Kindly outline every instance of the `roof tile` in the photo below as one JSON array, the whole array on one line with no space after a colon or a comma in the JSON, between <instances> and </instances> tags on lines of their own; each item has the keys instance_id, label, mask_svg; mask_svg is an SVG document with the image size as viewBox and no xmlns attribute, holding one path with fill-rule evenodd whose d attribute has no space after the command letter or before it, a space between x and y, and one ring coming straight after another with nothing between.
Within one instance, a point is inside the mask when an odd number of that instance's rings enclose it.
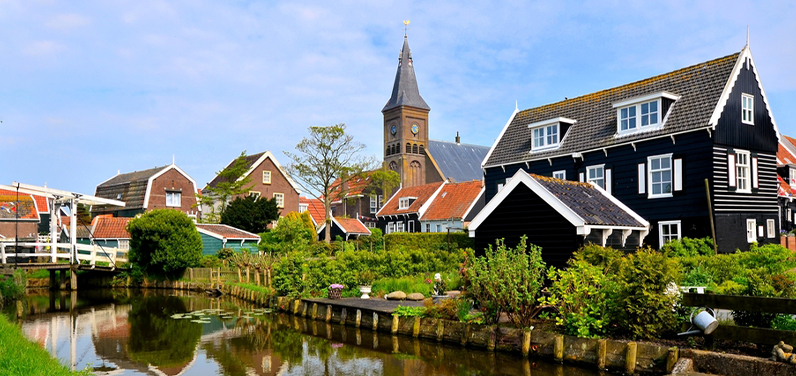
<instances>
[{"instance_id":1,"label":"roof tile","mask_svg":"<svg viewBox=\"0 0 796 376\"><path fill-rule=\"evenodd\" d=\"M128 224L133 218L121 217L101 217L103 218L98 218L93 227L93 234L95 239L128 239L131 237L126 228Z\"/></svg>"},{"instance_id":2,"label":"roof tile","mask_svg":"<svg viewBox=\"0 0 796 376\"><path fill-rule=\"evenodd\" d=\"M377 216L395 215L413 213L417 213L420 208L443 183L444 182L437 182L418 186L402 188L397 192L390 199L377 214ZM399 200L406 197L413 197L417 199L406 209L399 209Z\"/></svg>"},{"instance_id":3,"label":"roof tile","mask_svg":"<svg viewBox=\"0 0 796 376\"><path fill-rule=\"evenodd\" d=\"M466 182L446 184L431 203L421 220L429 220L462 219L475 200L477 200L482 188L481 180L475 180Z\"/></svg>"},{"instance_id":4,"label":"roof tile","mask_svg":"<svg viewBox=\"0 0 796 376\"><path fill-rule=\"evenodd\" d=\"M239 229L235 228L231 226L220 224L196 224L197 229L201 229L210 232L219 236L223 238L230 239L236 239L259 240L261 239L259 235L255 234Z\"/></svg>"}]
</instances>

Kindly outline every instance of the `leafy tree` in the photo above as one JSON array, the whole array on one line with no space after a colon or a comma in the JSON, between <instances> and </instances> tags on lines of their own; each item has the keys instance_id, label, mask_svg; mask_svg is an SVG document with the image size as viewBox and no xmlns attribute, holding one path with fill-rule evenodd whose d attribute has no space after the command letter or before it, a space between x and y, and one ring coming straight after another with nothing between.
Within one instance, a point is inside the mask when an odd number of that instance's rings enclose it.
<instances>
[{"instance_id":1,"label":"leafy tree","mask_svg":"<svg viewBox=\"0 0 796 376\"><path fill-rule=\"evenodd\" d=\"M381 204L384 205L389 198L391 192L400 185L400 175L395 171L389 169L386 163L382 163L382 168L369 173L371 179L371 183L366 189L367 192L374 194L380 191L383 195Z\"/></svg>"},{"instance_id":2,"label":"leafy tree","mask_svg":"<svg viewBox=\"0 0 796 376\"><path fill-rule=\"evenodd\" d=\"M358 154L366 148L364 144L354 141L353 136L345 132L346 127L343 123L325 127L309 127L310 135L297 144L295 148L298 153L284 152L293 162L286 168L301 187L310 192L317 192L324 206L326 228L325 229L325 242L330 243L331 204L334 199L333 194L333 183L339 178L342 184L352 177L371 168L376 159L364 157Z\"/></svg>"},{"instance_id":3,"label":"leafy tree","mask_svg":"<svg viewBox=\"0 0 796 376\"><path fill-rule=\"evenodd\" d=\"M279 213L275 199L258 198L254 196L248 196L244 197L238 197L230 203L221 215L220 223L235 227L240 229L254 233L260 233L266 231L268 224L279 218Z\"/></svg>"},{"instance_id":4,"label":"leafy tree","mask_svg":"<svg viewBox=\"0 0 796 376\"><path fill-rule=\"evenodd\" d=\"M290 251L295 250L304 250L316 237L316 233L310 221L309 227L300 213L292 212L280 219L277 225L271 232L273 238L281 243L282 248Z\"/></svg>"},{"instance_id":5,"label":"leafy tree","mask_svg":"<svg viewBox=\"0 0 796 376\"><path fill-rule=\"evenodd\" d=\"M202 195L197 194L197 205L202 205L210 207L210 212L203 214L203 222L212 223L218 223L221 217L224 213L232 197L246 193L251 189L253 185L250 177L244 175L249 168L245 149L232 163L222 170L216 173L220 180L215 187L207 186L205 190L210 193ZM219 203L219 212L216 214L216 204Z\"/></svg>"},{"instance_id":6,"label":"leafy tree","mask_svg":"<svg viewBox=\"0 0 796 376\"><path fill-rule=\"evenodd\" d=\"M180 211L168 209L157 209L149 212L130 221L127 229L131 236L130 244L129 259L151 275L172 276L188 267L198 266L202 256L202 240L192 220L186 215Z\"/></svg>"}]
</instances>

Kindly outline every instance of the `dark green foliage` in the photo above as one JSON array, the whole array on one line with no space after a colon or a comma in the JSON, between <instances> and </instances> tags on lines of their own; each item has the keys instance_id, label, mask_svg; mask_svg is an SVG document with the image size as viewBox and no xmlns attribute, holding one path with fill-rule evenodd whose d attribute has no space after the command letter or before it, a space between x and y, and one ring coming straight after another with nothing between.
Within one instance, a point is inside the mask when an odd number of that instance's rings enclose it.
<instances>
[{"instance_id":1,"label":"dark green foliage","mask_svg":"<svg viewBox=\"0 0 796 376\"><path fill-rule=\"evenodd\" d=\"M216 173L219 178L219 180L216 186L208 186L209 194L203 195L197 195L197 205L204 205L211 208L210 212L203 213L203 220L209 223L218 223L232 197L247 193L253 185L249 176L244 176L249 168L245 149L231 164L224 169ZM221 204L216 213L216 202Z\"/></svg>"},{"instance_id":2,"label":"dark green foliage","mask_svg":"<svg viewBox=\"0 0 796 376\"><path fill-rule=\"evenodd\" d=\"M257 233L266 231L268 225L273 221L279 219L279 213L275 199L258 198L254 196L247 196L242 198L238 197L231 202L221 214L220 223L235 227L248 232Z\"/></svg>"},{"instance_id":3,"label":"dark green foliage","mask_svg":"<svg viewBox=\"0 0 796 376\"><path fill-rule=\"evenodd\" d=\"M678 293L667 294L667 288L676 281L679 271L679 265L676 261L657 251L648 248L639 250L635 253L628 255L621 264L617 278L618 289L613 299L615 304L614 316L619 330L635 338L642 338L647 339L658 338L664 334L673 330L677 327L677 319L674 309Z\"/></svg>"},{"instance_id":4,"label":"dark green foliage","mask_svg":"<svg viewBox=\"0 0 796 376\"><path fill-rule=\"evenodd\" d=\"M308 270L307 262L305 262L306 254L299 252L289 252L281 257L279 261L274 264L273 271L273 287L279 295L291 297L307 297L310 291L305 277Z\"/></svg>"},{"instance_id":5,"label":"dark green foliage","mask_svg":"<svg viewBox=\"0 0 796 376\"><path fill-rule=\"evenodd\" d=\"M276 227L269 232L279 251L285 252L306 250L309 245L315 240L316 234L314 230L308 226L300 215L288 215L280 219Z\"/></svg>"},{"instance_id":6,"label":"dark green foliage","mask_svg":"<svg viewBox=\"0 0 796 376\"><path fill-rule=\"evenodd\" d=\"M673 240L666 243L661 247L661 251L668 254L673 257L705 256L715 255L712 238L708 237L703 238L684 238L677 240Z\"/></svg>"},{"instance_id":7,"label":"dark green foliage","mask_svg":"<svg viewBox=\"0 0 796 376\"><path fill-rule=\"evenodd\" d=\"M413 233L401 232L384 235L385 250L393 250L401 248L410 249L429 249L452 250L470 248L474 247L474 240L465 233L461 232L449 233Z\"/></svg>"},{"instance_id":8,"label":"dark green foliage","mask_svg":"<svg viewBox=\"0 0 796 376\"><path fill-rule=\"evenodd\" d=\"M591 243L586 245L576 252L573 256L574 259L584 261L591 265L599 267L607 274L613 274L617 272L624 256L624 253L611 247L604 247Z\"/></svg>"},{"instance_id":9,"label":"dark green foliage","mask_svg":"<svg viewBox=\"0 0 796 376\"><path fill-rule=\"evenodd\" d=\"M181 273L185 268L199 265L202 255L202 240L192 220L180 211L167 209L160 209L151 211L138 218L132 220L128 225L128 230L131 236L129 258L131 262L137 264L147 273L151 275L171 277Z\"/></svg>"},{"instance_id":10,"label":"dark green foliage","mask_svg":"<svg viewBox=\"0 0 796 376\"><path fill-rule=\"evenodd\" d=\"M12 276L0 276L0 307L24 296L27 282L27 275L23 269L16 269Z\"/></svg>"},{"instance_id":11,"label":"dark green foliage","mask_svg":"<svg viewBox=\"0 0 796 376\"><path fill-rule=\"evenodd\" d=\"M425 312L426 308L425 307L405 306L399 306L394 309L393 314L397 315L401 317L414 317L423 316Z\"/></svg>"},{"instance_id":12,"label":"dark green foliage","mask_svg":"<svg viewBox=\"0 0 796 376\"><path fill-rule=\"evenodd\" d=\"M223 264L216 255L206 255L201 258L200 262L200 266L204 268L214 268L221 267L224 265Z\"/></svg>"},{"instance_id":13,"label":"dark green foliage","mask_svg":"<svg viewBox=\"0 0 796 376\"><path fill-rule=\"evenodd\" d=\"M218 251L216 256L217 256L219 260L223 260L221 261L227 260L234 256L235 252L234 249L228 248L223 248Z\"/></svg>"},{"instance_id":14,"label":"dark green foliage","mask_svg":"<svg viewBox=\"0 0 796 376\"><path fill-rule=\"evenodd\" d=\"M202 334L202 325L185 320L170 319L171 314L188 312L184 303L180 298L167 296L153 296L145 299L133 300L128 319L130 325L129 352L130 359L142 364L149 364L160 367L179 366L192 360L196 345Z\"/></svg>"},{"instance_id":15,"label":"dark green foliage","mask_svg":"<svg viewBox=\"0 0 796 376\"><path fill-rule=\"evenodd\" d=\"M497 323L501 314L505 312L510 320L518 327L531 327L531 314L538 305L537 301L540 295L545 276L545 264L542 259L540 247L533 245L527 246L527 236L522 236L516 248L507 247L502 239L497 240L495 249L490 245L484 256L468 258L469 263L466 267L466 272L469 283L468 293L486 309L485 318L488 323Z\"/></svg>"},{"instance_id":16,"label":"dark green foliage","mask_svg":"<svg viewBox=\"0 0 796 376\"><path fill-rule=\"evenodd\" d=\"M556 323L563 328L565 334L574 335L585 338L601 337L608 333L611 318L610 314L615 307L611 298L617 291L617 285L604 271L604 265L594 266L583 260L572 259L566 269L560 270L551 267L548 275L552 281L550 288L551 296L541 299L541 303L556 306L560 312L556 319Z\"/></svg>"}]
</instances>

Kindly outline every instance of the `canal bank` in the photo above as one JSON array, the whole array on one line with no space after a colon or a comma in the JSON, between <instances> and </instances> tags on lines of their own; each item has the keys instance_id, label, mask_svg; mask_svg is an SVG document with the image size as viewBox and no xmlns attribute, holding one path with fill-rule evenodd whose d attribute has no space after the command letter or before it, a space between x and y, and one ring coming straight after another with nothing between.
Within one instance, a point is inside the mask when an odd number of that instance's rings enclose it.
<instances>
[{"instance_id":1,"label":"canal bank","mask_svg":"<svg viewBox=\"0 0 796 376\"><path fill-rule=\"evenodd\" d=\"M55 376L70 376L89 375L89 372L73 372L50 356L47 351L24 336L18 325L9 321L4 315L0 315L0 357L0 371L3 375L12 376L40 375Z\"/></svg>"}]
</instances>

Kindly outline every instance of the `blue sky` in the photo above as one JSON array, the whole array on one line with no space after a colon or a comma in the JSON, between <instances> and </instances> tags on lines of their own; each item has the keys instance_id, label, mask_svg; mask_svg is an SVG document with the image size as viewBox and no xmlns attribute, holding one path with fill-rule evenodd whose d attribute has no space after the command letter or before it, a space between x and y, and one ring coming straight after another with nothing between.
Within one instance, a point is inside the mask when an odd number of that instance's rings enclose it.
<instances>
[{"instance_id":1,"label":"blue sky","mask_svg":"<svg viewBox=\"0 0 796 376\"><path fill-rule=\"evenodd\" d=\"M88 193L119 170L127 172L169 164L172 158L202 186L244 149L251 153L271 150L284 165L289 161L282 151L292 149L312 126L345 123L371 155L382 156L382 107L389 98L403 36L403 20L411 20L409 35L420 92L431 108L430 138L452 140L458 130L466 143L491 145L518 102L521 110L609 88L740 51L750 26L750 45L779 129L785 134L796 135L796 2L678 1L638 2L472 1L438 2L398 1L280 2L236 1L78 1L0 0L0 121L0 184L14 181Z\"/></svg>"}]
</instances>

